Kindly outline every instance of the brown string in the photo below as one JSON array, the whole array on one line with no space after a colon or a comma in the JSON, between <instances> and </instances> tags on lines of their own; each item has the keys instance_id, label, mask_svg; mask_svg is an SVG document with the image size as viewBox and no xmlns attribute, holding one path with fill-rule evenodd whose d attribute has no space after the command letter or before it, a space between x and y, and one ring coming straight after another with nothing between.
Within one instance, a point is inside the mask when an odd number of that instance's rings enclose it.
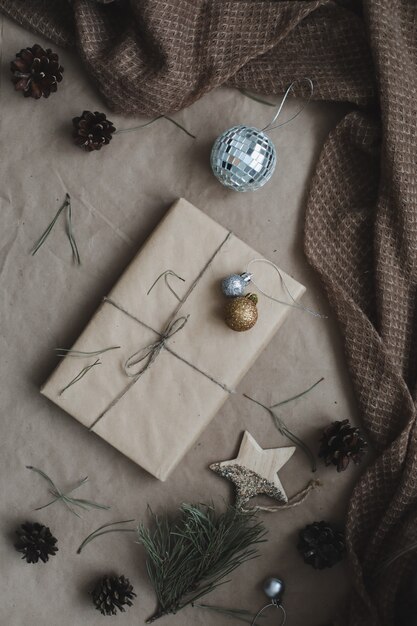
<instances>
[{"instance_id":1,"label":"brown string","mask_svg":"<svg viewBox=\"0 0 417 626\"><path fill-rule=\"evenodd\" d=\"M311 492L311 491L323 485L319 480L311 480L308 484L304 489L299 492L289 499L287 503L277 506L269 507L267 506L257 505L254 507L241 509L246 512L256 512L260 511L265 512L274 512L282 510L289 509L296 507L303 503Z\"/></svg>"},{"instance_id":2,"label":"brown string","mask_svg":"<svg viewBox=\"0 0 417 626\"><path fill-rule=\"evenodd\" d=\"M173 327L176 333L184 327L188 317L177 318L179 311L197 285L220 251L233 234L230 230L226 236L213 253L195 279L179 303L170 317L163 333L157 331L122 307L121 305L109 298L105 297L104 302L113 306L135 321L159 336L159 340L154 342L131 355L127 360L125 364L125 370L131 366L147 358L147 360L143 367L133 376L131 381L126 386L109 404L102 412L92 423L88 429L92 430L95 426L119 401L141 377L155 361L163 349L166 350L193 369L201 374L230 394L235 393L224 384L218 381L210 375L197 367L190 362L173 351L167 344L167 340L173 333ZM143 357L135 359L141 351L145 353ZM175 329L175 326L180 321L180 325Z\"/></svg>"},{"instance_id":3,"label":"brown string","mask_svg":"<svg viewBox=\"0 0 417 626\"><path fill-rule=\"evenodd\" d=\"M132 354L126 361L124 368L126 375L131 378L137 379L149 368L156 359L160 353L166 346L166 342L177 333L184 328L190 316L182 316L170 322L166 327L164 331L160 334L160 338L156 341ZM137 371L130 371L134 366L144 362L146 363Z\"/></svg>"}]
</instances>

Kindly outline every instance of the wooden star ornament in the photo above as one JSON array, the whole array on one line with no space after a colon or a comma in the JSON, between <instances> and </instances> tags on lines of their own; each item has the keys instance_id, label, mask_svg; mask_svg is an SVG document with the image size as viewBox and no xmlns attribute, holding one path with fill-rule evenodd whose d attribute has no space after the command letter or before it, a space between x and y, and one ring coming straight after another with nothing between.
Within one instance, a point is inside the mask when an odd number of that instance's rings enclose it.
<instances>
[{"instance_id":1,"label":"wooden star ornament","mask_svg":"<svg viewBox=\"0 0 417 626\"><path fill-rule=\"evenodd\" d=\"M219 475L231 481L234 485L236 493L236 508L243 509L250 499L259 495L265 495L283 503L288 503L288 498L278 476L278 472L294 453L296 448L290 447L267 449L262 449L249 432L245 430L238 455L235 459L215 463L210 465L210 469Z\"/></svg>"}]
</instances>

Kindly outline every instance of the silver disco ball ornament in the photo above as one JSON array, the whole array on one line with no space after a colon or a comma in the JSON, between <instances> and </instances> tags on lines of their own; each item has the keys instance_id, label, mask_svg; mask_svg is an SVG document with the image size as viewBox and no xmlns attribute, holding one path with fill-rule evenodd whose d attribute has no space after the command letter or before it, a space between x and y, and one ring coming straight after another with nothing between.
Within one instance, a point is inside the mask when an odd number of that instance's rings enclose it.
<instances>
[{"instance_id":1,"label":"silver disco ball ornament","mask_svg":"<svg viewBox=\"0 0 417 626\"><path fill-rule=\"evenodd\" d=\"M268 136L261 130L243 125L238 125L227 130L216 139L211 152L211 166L215 175L222 184L229 188L242 192L255 190L260 188L272 177L276 164L276 153L274 145Z\"/></svg>"}]
</instances>

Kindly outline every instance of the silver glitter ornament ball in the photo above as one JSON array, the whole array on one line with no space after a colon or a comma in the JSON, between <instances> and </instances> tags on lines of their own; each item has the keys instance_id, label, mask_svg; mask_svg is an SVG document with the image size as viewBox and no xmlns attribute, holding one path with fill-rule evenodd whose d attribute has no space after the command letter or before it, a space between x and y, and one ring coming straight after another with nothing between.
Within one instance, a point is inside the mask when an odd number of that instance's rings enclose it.
<instances>
[{"instance_id":1,"label":"silver glitter ornament ball","mask_svg":"<svg viewBox=\"0 0 417 626\"><path fill-rule=\"evenodd\" d=\"M276 153L274 145L267 135L261 130L243 125L238 125L227 130L216 139L211 152L211 166L214 174L222 184L234 190L243 192L257 189L263 186L271 177L274 171L276 163Z\"/></svg>"},{"instance_id":2,"label":"silver glitter ornament ball","mask_svg":"<svg viewBox=\"0 0 417 626\"><path fill-rule=\"evenodd\" d=\"M242 296L247 286L250 282L252 274L246 273L241 274L233 274L228 276L222 281L221 286L222 291L225 296L230 297L235 297Z\"/></svg>"},{"instance_id":3,"label":"silver glitter ornament ball","mask_svg":"<svg viewBox=\"0 0 417 626\"><path fill-rule=\"evenodd\" d=\"M265 580L263 588L266 595L269 598L273 601L279 603L281 602L285 587L283 581L275 577L271 577Z\"/></svg>"}]
</instances>

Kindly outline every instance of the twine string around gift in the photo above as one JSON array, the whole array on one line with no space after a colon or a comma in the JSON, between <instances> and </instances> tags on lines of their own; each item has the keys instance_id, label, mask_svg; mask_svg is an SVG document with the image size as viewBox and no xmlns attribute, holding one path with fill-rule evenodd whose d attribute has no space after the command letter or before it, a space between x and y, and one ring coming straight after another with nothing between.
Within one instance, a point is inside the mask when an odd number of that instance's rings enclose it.
<instances>
[{"instance_id":1,"label":"twine string around gift","mask_svg":"<svg viewBox=\"0 0 417 626\"><path fill-rule=\"evenodd\" d=\"M123 367L125 374L130 380L127 384L95 419L89 427L90 430L109 412L152 365L156 360L163 350L165 350L230 394L235 392L227 386L180 355L167 344L177 333L183 330L189 319L189 315L179 315L180 310L216 257L233 234L229 231L192 283L182 298L176 292L169 283L169 278L173 277L184 282L184 279L171 269L166 270L159 275L148 290L148 296L159 281L164 278L166 285L178 302L163 331L159 332L127 310L119 303L109 297L105 297L103 303L111 305L136 322L158 336L156 340L132 353L126 360ZM273 407L268 407L253 399L245 396L264 407L274 419L280 432L302 448L307 455L312 458L311 452L305 444L289 430L273 411ZM293 303L282 302L266 293L254 283L255 287L268 298L282 304L311 311L298 304L287 289ZM301 502L315 485L310 484L292 500L289 506L294 506ZM66 386L64 390L71 386L87 373L92 367L100 362L99 360L91 366L84 368L80 374ZM263 262L272 265L279 275L285 286L285 282L279 268L271 262L264 259L253 259L248 265L258 262ZM60 356L68 356L73 352L78 356L94 353L71 351L61 351ZM113 346L99 352L103 352L119 348L119 346ZM134 368L139 365L139 369Z\"/></svg>"},{"instance_id":2,"label":"twine string around gift","mask_svg":"<svg viewBox=\"0 0 417 626\"><path fill-rule=\"evenodd\" d=\"M167 344L168 337L164 336L164 332L159 332L129 312L120 305L108 297L104 297L103 303L108 303L145 328L160 336L160 339L142 348L131 355L124 364L124 370L127 364L141 352L147 352L148 358L154 350L155 358L149 360L141 370L130 377L132 379L128 386L116 397L99 417L93 423L90 427L90 429L121 399L129 389L147 370L151 366L155 359L161 352L162 348L199 373L227 392L231 394L235 392L206 372L197 367L192 363L180 355ZM178 318L173 321L182 324L178 331L182 329L186 324L181 322L182 318ZM161 347L155 351L154 346ZM169 321L168 326L173 324ZM175 315L178 311L176 308Z\"/></svg>"},{"instance_id":3,"label":"twine string around gift","mask_svg":"<svg viewBox=\"0 0 417 626\"><path fill-rule=\"evenodd\" d=\"M315 317L326 319L328 317L316 311L297 302L291 293L281 271L277 265L268 259L260 258L255 258L248 263L246 271L251 276L250 282L262 295L274 302L301 310ZM249 270L251 266L256 263L263 263L272 267L277 273L280 279L282 285L292 302L286 302L275 297L265 291L254 281L253 276Z\"/></svg>"},{"instance_id":4,"label":"twine string around gift","mask_svg":"<svg viewBox=\"0 0 417 626\"><path fill-rule=\"evenodd\" d=\"M288 87L284 95L272 120L263 128L262 127L262 132L270 131L283 126L289 123L301 114L301 113L309 103L313 95L314 91L314 86L312 80L309 78L305 77L303 78L294 80ZM309 87L310 91L309 95L307 99L295 114L287 120L278 124L274 124L280 115L286 101L290 93L298 83L299 84L304 82L307 83Z\"/></svg>"},{"instance_id":5,"label":"twine string around gift","mask_svg":"<svg viewBox=\"0 0 417 626\"><path fill-rule=\"evenodd\" d=\"M156 341L132 354L126 361L124 367L125 372L128 377L136 379L140 377L152 364L156 359L160 353L166 346L166 342L182 329L183 329L189 318L189 315L177 318L168 323L164 331L160 334L160 338ZM131 371L131 369L142 362L145 361L144 365L137 371Z\"/></svg>"},{"instance_id":6,"label":"twine string around gift","mask_svg":"<svg viewBox=\"0 0 417 626\"><path fill-rule=\"evenodd\" d=\"M183 329L188 320L188 316L178 316L180 310L222 249L233 235L230 230L221 243L220 243L190 286L183 297L179 299L178 303L170 317L164 331L159 332L124 308L121 304L108 297L104 298L103 303L111 305L142 326L153 332L159 339L136 351L127 359L124 365L124 371L129 374L130 381L122 390L96 418L89 427L91 431L96 425L121 399L152 365L163 350L165 350L231 395L234 391L224 384L180 355L168 345L168 340L175 334ZM171 270L165 270L158 278L151 287L150 291L162 276L177 275ZM146 361L140 370L130 374L129 368L142 362Z\"/></svg>"}]
</instances>

